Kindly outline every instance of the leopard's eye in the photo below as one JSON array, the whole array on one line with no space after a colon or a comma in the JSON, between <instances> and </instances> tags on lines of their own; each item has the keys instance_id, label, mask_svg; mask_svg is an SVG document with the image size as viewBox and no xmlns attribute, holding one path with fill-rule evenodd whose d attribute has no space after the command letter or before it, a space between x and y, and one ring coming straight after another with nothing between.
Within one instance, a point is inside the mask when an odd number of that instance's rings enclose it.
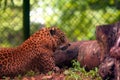
<instances>
[{"instance_id":1,"label":"leopard's eye","mask_svg":"<svg viewBox=\"0 0 120 80\"><path fill-rule=\"evenodd\" d=\"M56 31L53 27L50 31L50 33L52 36L56 34Z\"/></svg>"},{"instance_id":2,"label":"leopard's eye","mask_svg":"<svg viewBox=\"0 0 120 80\"><path fill-rule=\"evenodd\" d=\"M65 38L65 36L62 36L62 38Z\"/></svg>"},{"instance_id":3,"label":"leopard's eye","mask_svg":"<svg viewBox=\"0 0 120 80\"><path fill-rule=\"evenodd\" d=\"M63 36L60 38L61 42L65 42L65 36Z\"/></svg>"}]
</instances>

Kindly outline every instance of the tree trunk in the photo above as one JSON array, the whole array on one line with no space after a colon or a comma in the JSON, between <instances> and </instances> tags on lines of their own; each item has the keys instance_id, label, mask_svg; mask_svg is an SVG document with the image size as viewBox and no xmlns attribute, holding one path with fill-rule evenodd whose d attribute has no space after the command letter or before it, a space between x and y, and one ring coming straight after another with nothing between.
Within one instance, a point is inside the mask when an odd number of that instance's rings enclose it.
<instances>
[{"instance_id":1,"label":"tree trunk","mask_svg":"<svg viewBox=\"0 0 120 80\"><path fill-rule=\"evenodd\" d=\"M120 22L116 22L118 23L107 25L102 25L97 27L96 32L96 36L97 40L100 45L101 51L102 51L101 54L101 63L99 69L99 73L103 79L114 80L120 80L119 77L120 79L120 64L119 66L120 62L120 53L119 55L120 51Z\"/></svg>"},{"instance_id":2,"label":"tree trunk","mask_svg":"<svg viewBox=\"0 0 120 80\"><path fill-rule=\"evenodd\" d=\"M23 0L23 30L24 40L26 40L30 35L30 21L29 16L30 18L29 14L30 10L30 0Z\"/></svg>"}]
</instances>

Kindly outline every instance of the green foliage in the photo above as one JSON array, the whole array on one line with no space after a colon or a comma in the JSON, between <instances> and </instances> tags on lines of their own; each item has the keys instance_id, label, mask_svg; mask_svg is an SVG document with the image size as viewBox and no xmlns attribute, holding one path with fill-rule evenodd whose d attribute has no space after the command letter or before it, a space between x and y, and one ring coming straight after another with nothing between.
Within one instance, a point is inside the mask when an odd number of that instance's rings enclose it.
<instances>
[{"instance_id":1,"label":"green foliage","mask_svg":"<svg viewBox=\"0 0 120 80\"><path fill-rule=\"evenodd\" d=\"M50 71L46 74L51 75L52 75L53 71Z\"/></svg>"},{"instance_id":2,"label":"green foliage","mask_svg":"<svg viewBox=\"0 0 120 80\"><path fill-rule=\"evenodd\" d=\"M95 39L95 29L97 25L108 24L115 22L120 20L120 0L78 0L36 0L30 0L31 10L30 12L34 12L34 14L32 15L30 15L30 19L35 18L33 19L35 20L31 21L30 26L31 34L38 30L40 27L45 26L51 26L55 25L59 27L65 32L67 36L71 41L82 40L88 40ZM0 0L0 25L0 32L3 34L0 34L0 46L15 46L20 44L23 42L22 19L22 0ZM43 19L45 23L41 23L39 20L40 20ZM38 23L37 20L39 21Z\"/></svg>"},{"instance_id":3,"label":"green foliage","mask_svg":"<svg viewBox=\"0 0 120 80\"><path fill-rule=\"evenodd\" d=\"M88 73L82 66L82 69L79 62L74 60L72 61L73 63L73 68L68 69L70 70L65 70L64 74L66 75L66 80L102 80L98 73L98 69L96 67L95 70L90 70Z\"/></svg>"},{"instance_id":4,"label":"green foliage","mask_svg":"<svg viewBox=\"0 0 120 80\"><path fill-rule=\"evenodd\" d=\"M14 1L12 0L0 0L0 6L3 10L7 9L5 8L9 6L8 5L14 6Z\"/></svg>"},{"instance_id":5,"label":"green foliage","mask_svg":"<svg viewBox=\"0 0 120 80\"><path fill-rule=\"evenodd\" d=\"M22 13L19 13L23 11L22 10L19 5L21 4L20 1L18 6L17 3L14 7L13 4L10 2L13 0L1 0L1 7L0 10L1 8L0 15L0 25L1 23L0 28L0 33L3 33L1 34L0 35L0 46L4 46L2 47L6 46L8 47L12 45L13 46L20 44L23 40L21 37L22 37L22 32L21 34L22 30L22 22L21 17L22 19ZM4 1L7 1L7 5L6 6L4 10L4 5L2 5L3 2L4 4ZM15 3L17 2L16 0Z\"/></svg>"},{"instance_id":6,"label":"green foliage","mask_svg":"<svg viewBox=\"0 0 120 80\"><path fill-rule=\"evenodd\" d=\"M71 40L82 40L95 39L95 28L97 25L104 24L112 23L118 20L118 19L120 12L113 3L110 2L114 0L104 0L106 1L100 0L102 1L98 0L87 0L83 1L79 0L73 1L75 0L67 0L69 1L61 1L61 2L59 0L58 6L60 7L58 7L61 11L61 13L59 19L59 24L57 24L61 27L64 26L63 30L67 33L68 37L70 37ZM64 7L62 7L63 5L64 3ZM60 3L62 2L62 4ZM114 14L114 18L113 16Z\"/></svg>"},{"instance_id":7,"label":"green foliage","mask_svg":"<svg viewBox=\"0 0 120 80\"><path fill-rule=\"evenodd\" d=\"M15 80L22 80L22 76L21 75L17 75L19 76L15 77Z\"/></svg>"},{"instance_id":8,"label":"green foliage","mask_svg":"<svg viewBox=\"0 0 120 80\"><path fill-rule=\"evenodd\" d=\"M80 75L77 73L71 70L66 70L64 73L66 76L65 80L79 80L80 79Z\"/></svg>"},{"instance_id":9,"label":"green foliage","mask_svg":"<svg viewBox=\"0 0 120 80\"><path fill-rule=\"evenodd\" d=\"M5 80L9 80L11 78L3 76L2 78Z\"/></svg>"},{"instance_id":10,"label":"green foliage","mask_svg":"<svg viewBox=\"0 0 120 80\"><path fill-rule=\"evenodd\" d=\"M22 76L23 75L19 75L13 78L16 80L22 80L23 77L32 77L38 74L39 73L35 73L35 72L31 70L30 72L29 70L26 74ZM8 78L7 76L6 78Z\"/></svg>"},{"instance_id":11,"label":"green foliage","mask_svg":"<svg viewBox=\"0 0 120 80\"><path fill-rule=\"evenodd\" d=\"M78 0L56 0L51 2L51 0L47 0L47 3L46 1L42 1L40 7L42 6L44 13L41 17L43 17L45 19L45 23L47 26L56 25L60 27L66 33L68 37L71 41L82 40L86 40L95 39L95 29L97 25L106 24L112 23L117 21L120 20L120 9L118 5L120 5L119 1L115 2L114 0L84 0L86 1ZM46 15L50 13L47 11L46 10L49 6L50 10L51 8L53 13L50 15Z\"/></svg>"},{"instance_id":12,"label":"green foliage","mask_svg":"<svg viewBox=\"0 0 120 80\"><path fill-rule=\"evenodd\" d=\"M31 76L29 77L34 76L35 76L36 73L35 72L31 70L32 71L28 71L26 74L26 76Z\"/></svg>"}]
</instances>

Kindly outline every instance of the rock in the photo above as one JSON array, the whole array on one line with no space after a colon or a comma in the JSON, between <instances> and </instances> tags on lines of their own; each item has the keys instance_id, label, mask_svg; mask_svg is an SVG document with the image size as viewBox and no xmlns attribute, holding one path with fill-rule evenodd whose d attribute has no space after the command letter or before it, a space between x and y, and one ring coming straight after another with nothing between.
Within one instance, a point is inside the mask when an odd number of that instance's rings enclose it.
<instances>
[{"instance_id":1,"label":"rock","mask_svg":"<svg viewBox=\"0 0 120 80\"><path fill-rule=\"evenodd\" d=\"M71 63L72 60L77 59L80 63L80 64L83 68L84 66L86 70L90 70L94 68L99 66L100 62L100 49L98 44L96 40L93 40L89 41L82 41L72 42L70 46L65 50L60 50L62 49L55 51L54 55L56 64L56 65L60 67L64 65L67 66L71 67L69 66L73 65Z\"/></svg>"},{"instance_id":2,"label":"rock","mask_svg":"<svg viewBox=\"0 0 120 80\"><path fill-rule=\"evenodd\" d=\"M109 80L113 80L115 75L114 73L115 69L114 71L115 67L114 69L115 65L115 59L111 57L106 57L108 58L104 58L106 59L101 63L99 67L101 67L99 69L99 73L103 80L107 80L105 79ZM110 77L109 78L109 76L110 76Z\"/></svg>"},{"instance_id":3,"label":"rock","mask_svg":"<svg viewBox=\"0 0 120 80\"><path fill-rule=\"evenodd\" d=\"M66 46L61 47L61 49L56 50L54 54L55 62L57 66L61 67L68 66L68 67L72 66L71 62L74 58L75 60L78 55L78 44L74 43L71 43L69 47L67 49Z\"/></svg>"},{"instance_id":4,"label":"rock","mask_svg":"<svg viewBox=\"0 0 120 80\"><path fill-rule=\"evenodd\" d=\"M94 68L99 66L100 62L100 48L96 40L93 40L89 41L83 41L79 47L79 51L78 55L77 60L80 62L81 66L85 67L86 70L90 70Z\"/></svg>"},{"instance_id":5,"label":"rock","mask_svg":"<svg viewBox=\"0 0 120 80\"><path fill-rule=\"evenodd\" d=\"M101 55L101 63L99 67L99 73L103 79L104 80L108 79L109 80L120 80L120 53L119 55L120 51L120 22L117 22L113 24L103 25L98 26L96 30L96 36L97 40L100 45ZM109 65L110 64L112 65Z\"/></svg>"}]
</instances>

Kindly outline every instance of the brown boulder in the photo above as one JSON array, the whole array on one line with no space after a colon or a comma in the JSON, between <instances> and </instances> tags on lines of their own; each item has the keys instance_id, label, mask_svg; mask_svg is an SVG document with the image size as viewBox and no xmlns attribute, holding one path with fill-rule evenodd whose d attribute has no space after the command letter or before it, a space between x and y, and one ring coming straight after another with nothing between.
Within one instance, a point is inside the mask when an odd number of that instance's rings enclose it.
<instances>
[{"instance_id":1,"label":"brown boulder","mask_svg":"<svg viewBox=\"0 0 120 80\"><path fill-rule=\"evenodd\" d=\"M73 59L77 59L80 63L80 64L83 68L84 66L86 70L90 70L94 68L94 67L98 67L100 63L100 51L99 46L96 40L92 40L90 41L82 41L72 42L71 44L67 49L63 50L57 50L54 55L56 64L58 66L64 65L69 66L71 66L71 62Z\"/></svg>"},{"instance_id":2,"label":"brown boulder","mask_svg":"<svg viewBox=\"0 0 120 80\"><path fill-rule=\"evenodd\" d=\"M54 56L56 65L60 67L68 66L68 67L72 66L71 61L72 61L74 58L75 60L78 55L78 52L79 48L78 50L78 45L75 44L77 43L71 43L70 46L64 46L59 49L55 51Z\"/></svg>"},{"instance_id":3,"label":"brown boulder","mask_svg":"<svg viewBox=\"0 0 120 80\"><path fill-rule=\"evenodd\" d=\"M94 68L99 66L100 62L100 49L98 44L96 40L93 40L89 41L83 41L79 47L79 51L77 59L80 63L82 67L83 66L87 69L85 70L90 70Z\"/></svg>"},{"instance_id":4,"label":"brown boulder","mask_svg":"<svg viewBox=\"0 0 120 80\"><path fill-rule=\"evenodd\" d=\"M101 51L101 63L99 67L99 72L100 76L104 79L102 80L120 80L120 53L119 55L120 51L120 21L118 22L117 22L113 24L103 25L97 26L96 31L96 36L97 40L100 45Z\"/></svg>"}]
</instances>

